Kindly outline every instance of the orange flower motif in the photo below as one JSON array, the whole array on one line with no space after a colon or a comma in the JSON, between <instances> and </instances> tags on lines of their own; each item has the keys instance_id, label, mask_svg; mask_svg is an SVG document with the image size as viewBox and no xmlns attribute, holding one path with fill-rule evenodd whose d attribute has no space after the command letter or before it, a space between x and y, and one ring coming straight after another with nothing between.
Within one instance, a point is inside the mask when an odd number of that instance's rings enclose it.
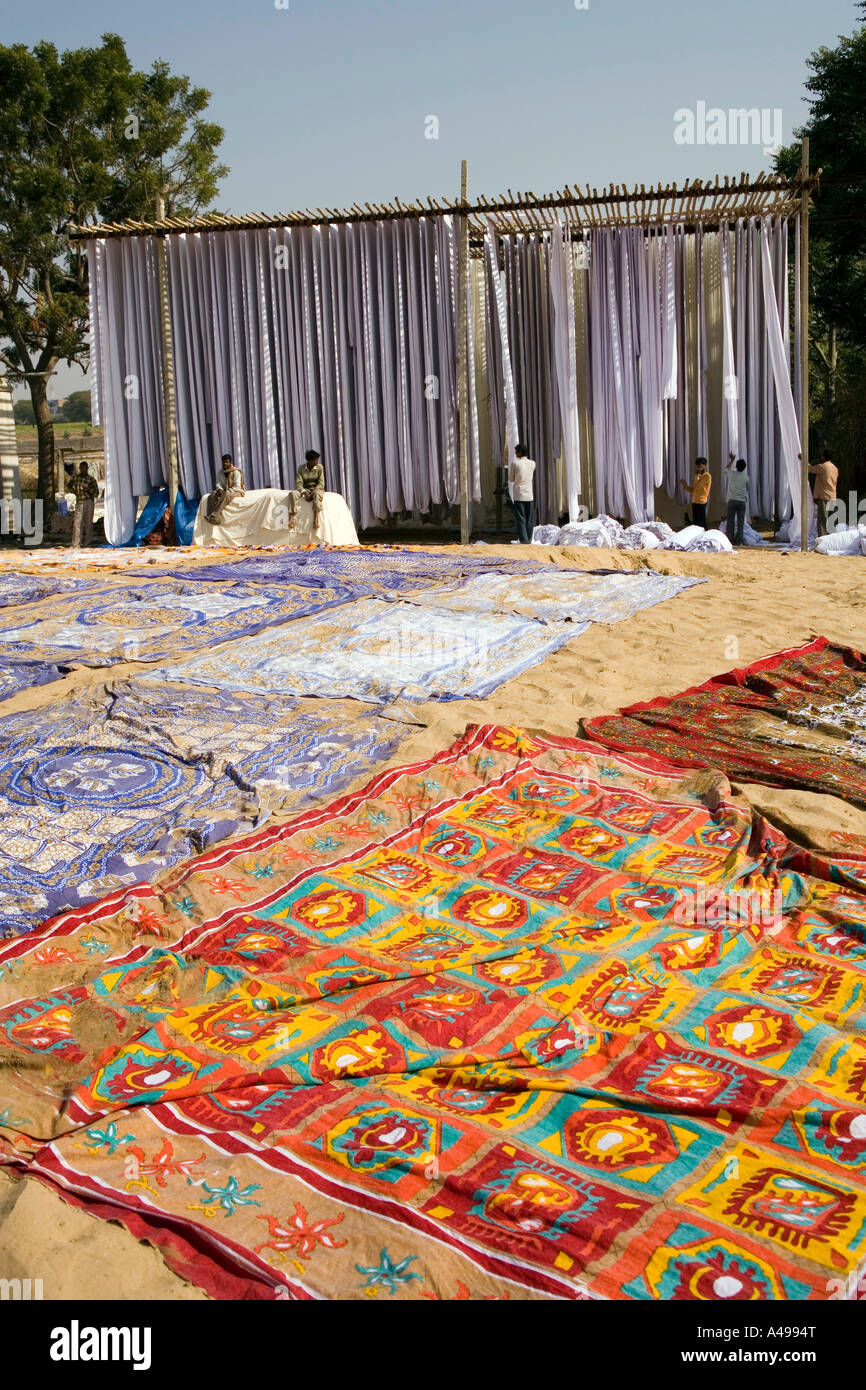
<instances>
[{"instance_id":1,"label":"orange flower motif","mask_svg":"<svg viewBox=\"0 0 866 1390\"><path fill-rule=\"evenodd\" d=\"M344 1214L311 1222L303 1205L296 1201L294 1213L287 1221L281 1223L277 1217L262 1215L258 1218L268 1222L271 1238L256 1247L256 1254L268 1248L282 1256L295 1249L300 1257L308 1257L320 1246L325 1249L332 1250L345 1246L348 1242L335 1240L329 1232L329 1228L343 1222Z\"/></svg>"}]
</instances>

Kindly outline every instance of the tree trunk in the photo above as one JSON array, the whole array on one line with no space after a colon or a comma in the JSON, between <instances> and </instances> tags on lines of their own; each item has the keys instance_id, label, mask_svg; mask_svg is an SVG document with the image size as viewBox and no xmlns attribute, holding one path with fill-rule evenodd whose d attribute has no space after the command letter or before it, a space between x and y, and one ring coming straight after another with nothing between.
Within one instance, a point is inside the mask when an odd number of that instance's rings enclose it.
<instances>
[{"instance_id":1,"label":"tree trunk","mask_svg":"<svg viewBox=\"0 0 866 1390\"><path fill-rule=\"evenodd\" d=\"M54 508L55 483L54 460L55 445L53 420L48 402L46 379L43 375L31 375L29 379L30 393L36 421L38 445L38 473L37 496L42 500L46 515L50 515Z\"/></svg>"}]
</instances>

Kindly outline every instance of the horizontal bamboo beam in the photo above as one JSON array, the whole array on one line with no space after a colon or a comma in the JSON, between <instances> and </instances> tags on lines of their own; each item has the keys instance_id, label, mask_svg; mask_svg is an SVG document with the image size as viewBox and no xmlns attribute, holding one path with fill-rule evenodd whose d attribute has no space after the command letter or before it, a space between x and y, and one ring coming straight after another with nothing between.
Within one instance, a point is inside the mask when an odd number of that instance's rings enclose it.
<instances>
[{"instance_id":1,"label":"horizontal bamboo beam","mask_svg":"<svg viewBox=\"0 0 866 1390\"><path fill-rule=\"evenodd\" d=\"M131 221L72 227L69 234L74 241L145 235L158 236L256 228L300 227L469 214L471 231L480 231L484 224L476 219L491 217L498 222L503 214L517 214L516 220L508 225L519 227L522 213L526 231L537 226L537 213L554 209L585 210L585 217L576 219L588 226L651 226L682 221L718 222L742 216L754 216L758 207L764 215L790 215L798 208L804 187L810 194L819 184L820 170L804 180L799 173L790 179L764 173L753 179L743 173L737 182L726 176L720 186L719 178L653 187L613 185L600 193L595 188L574 192L570 189L540 197L532 193L515 195L511 190L493 200L483 197L466 208L429 197L423 203L355 204L344 210L309 209L270 216L262 212L237 216L209 213L186 219L174 217L152 222Z\"/></svg>"}]
</instances>

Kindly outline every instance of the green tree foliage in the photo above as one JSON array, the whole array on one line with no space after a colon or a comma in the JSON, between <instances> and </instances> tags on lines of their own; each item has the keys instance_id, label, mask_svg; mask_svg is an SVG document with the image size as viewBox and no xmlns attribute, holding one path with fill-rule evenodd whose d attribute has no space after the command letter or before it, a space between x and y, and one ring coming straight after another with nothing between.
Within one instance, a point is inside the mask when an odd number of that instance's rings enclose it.
<instances>
[{"instance_id":1,"label":"green tree foliage","mask_svg":"<svg viewBox=\"0 0 866 1390\"><path fill-rule=\"evenodd\" d=\"M852 35L840 38L836 48L822 47L808 59L809 118L806 126L794 132L798 142L807 134L810 140L810 167L822 171L810 221L810 299L811 363L814 369L810 416L816 441L837 453L844 487L854 487L864 474L866 439L862 390L866 373L866 23L861 23ZM791 177L800 168L800 143L779 150L775 163L778 171ZM866 3L857 5L866 19Z\"/></svg>"},{"instance_id":2,"label":"green tree foliage","mask_svg":"<svg viewBox=\"0 0 866 1390\"><path fill-rule=\"evenodd\" d=\"M25 381L30 389L39 442L39 497L53 497L54 435L47 394L48 380L59 361L83 364L87 356L88 287L86 251L68 237L71 226L125 218L153 218L157 194L162 192L169 215L194 214L210 205L227 170L216 158L223 131L203 118L211 94L156 61L148 73L134 71L120 37L108 34L98 47L59 52L53 44L0 46L0 330L0 364L13 381Z\"/></svg>"},{"instance_id":3,"label":"green tree foliage","mask_svg":"<svg viewBox=\"0 0 866 1390\"><path fill-rule=\"evenodd\" d=\"M13 416L16 424L24 426L33 426L35 423L35 414L33 408L32 402L21 399L13 403Z\"/></svg>"},{"instance_id":4,"label":"green tree foliage","mask_svg":"<svg viewBox=\"0 0 866 1390\"><path fill-rule=\"evenodd\" d=\"M86 390L81 390L72 393L65 401L59 416L62 420L74 423L91 423L91 411L90 392Z\"/></svg>"}]
</instances>

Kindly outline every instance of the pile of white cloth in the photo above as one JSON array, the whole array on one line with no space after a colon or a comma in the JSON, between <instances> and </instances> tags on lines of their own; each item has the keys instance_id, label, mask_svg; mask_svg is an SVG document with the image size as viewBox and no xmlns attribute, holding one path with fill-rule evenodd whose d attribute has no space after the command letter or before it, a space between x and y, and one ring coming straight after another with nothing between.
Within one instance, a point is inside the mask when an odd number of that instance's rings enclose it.
<instances>
[{"instance_id":1,"label":"pile of white cloth","mask_svg":"<svg viewBox=\"0 0 866 1390\"><path fill-rule=\"evenodd\" d=\"M855 554L866 555L866 524L862 523L857 527L834 531L818 540L814 548L819 553L827 555L850 555Z\"/></svg>"},{"instance_id":2,"label":"pile of white cloth","mask_svg":"<svg viewBox=\"0 0 866 1390\"><path fill-rule=\"evenodd\" d=\"M348 507L340 494L328 492L323 493L321 516L316 527L312 502L299 497L292 521L291 494L273 489L256 489L231 499L225 506L219 524L213 525L206 520L208 497L203 497L195 521L193 543L197 546L213 545L231 548L304 545L313 543L332 545L359 545L357 533Z\"/></svg>"},{"instance_id":3,"label":"pile of white cloth","mask_svg":"<svg viewBox=\"0 0 866 1390\"><path fill-rule=\"evenodd\" d=\"M545 526L536 527L533 532L533 543L547 545L575 545L627 550L650 550L728 552L733 550L732 544L721 530L710 530L690 525L677 533L665 522L640 523L625 528L614 518L603 514L588 521L570 523L563 527Z\"/></svg>"}]
</instances>

